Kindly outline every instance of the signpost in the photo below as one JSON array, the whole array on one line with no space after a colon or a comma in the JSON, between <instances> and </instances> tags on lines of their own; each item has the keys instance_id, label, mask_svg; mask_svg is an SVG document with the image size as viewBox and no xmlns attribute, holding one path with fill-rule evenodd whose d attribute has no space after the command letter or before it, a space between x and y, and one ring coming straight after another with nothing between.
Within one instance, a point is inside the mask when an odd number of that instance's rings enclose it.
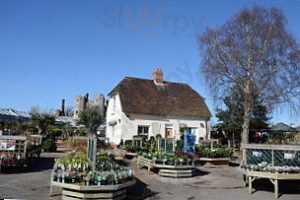
<instances>
[{"instance_id":1,"label":"signpost","mask_svg":"<svg viewBox=\"0 0 300 200\"><path fill-rule=\"evenodd\" d=\"M93 135L89 135L88 138L87 144L88 144L87 148L87 152L88 158L92 161L93 165L92 167L94 171L95 169L96 159L97 143L97 138Z\"/></svg>"}]
</instances>

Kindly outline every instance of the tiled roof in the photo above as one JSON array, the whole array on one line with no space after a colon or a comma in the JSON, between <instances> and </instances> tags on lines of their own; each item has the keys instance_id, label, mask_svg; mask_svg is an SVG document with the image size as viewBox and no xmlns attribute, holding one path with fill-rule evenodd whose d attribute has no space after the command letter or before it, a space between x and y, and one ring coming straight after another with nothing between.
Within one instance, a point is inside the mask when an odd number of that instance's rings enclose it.
<instances>
[{"instance_id":1,"label":"tiled roof","mask_svg":"<svg viewBox=\"0 0 300 200\"><path fill-rule=\"evenodd\" d=\"M111 97L114 93L118 93L120 95L123 113L124 112L128 114L132 113L141 114L146 114L166 116L180 116L203 117L211 117L211 114L203 98L194 90L190 86L186 84L181 83L165 82L162 84L155 84L153 80L125 77L109 94Z\"/></svg>"},{"instance_id":2,"label":"tiled roof","mask_svg":"<svg viewBox=\"0 0 300 200\"><path fill-rule=\"evenodd\" d=\"M295 130L294 128L284 123L278 123L274 125L271 127L272 132L273 131L290 131Z\"/></svg>"}]
</instances>

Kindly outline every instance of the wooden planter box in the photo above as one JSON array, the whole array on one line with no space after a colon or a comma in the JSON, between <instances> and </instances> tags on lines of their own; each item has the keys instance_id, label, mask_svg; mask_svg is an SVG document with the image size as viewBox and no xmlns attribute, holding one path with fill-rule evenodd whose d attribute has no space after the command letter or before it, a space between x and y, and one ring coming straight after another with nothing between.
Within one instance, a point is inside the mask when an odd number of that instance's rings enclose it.
<instances>
[{"instance_id":1,"label":"wooden planter box","mask_svg":"<svg viewBox=\"0 0 300 200\"><path fill-rule=\"evenodd\" d=\"M204 167L214 167L222 165L228 165L229 163L229 158L203 158L203 157L198 160L202 161L200 162L203 163Z\"/></svg>"},{"instance_id":2,"label":"wooden planter box","mask_svg":"<svg viewBox=\"0 0 300 200\"><path fill-rule=\"evenodd\" d=\"M159 169L159 173L157 173L161 176L167 177L182 178L192 177L194 175L194 171L196 170L192 169L187 169L183 170L175 169Z\"/></svg>"},{"instance_id":3,"label":"wooden planter box","mask_svg":"<svg viewBox=\"0 0 300 200\"><path fill-rule=\"evenodd\" d=\"M133 180L122 184L116 185L103 185L99 186L95 185L87 186L83 185L83 183L74 183L76 184L68 183L64 183L53 181L51 183L51 187L55 186L58 187L62 188L62 200L76 200L83 199L87 200L91 199L119 200L127 198L126 197L127 188L135 184L135 180Z\"/></svg>"},{"instance_id":4,"label":"wooden planter box","mask_svg":"<svg viewBox=\"0 0 300 200\"><path fill-rule=\"evenodd\" d=\"M130 158L136 157L137 155L137 153L130 152L126 152L125 155L125 157Z\"/></svg>"},{"instance_id":5,"label":"wooden planter box","mask_svg":"<svg viewBox=\"0 0 300 200\"><path fill-rule=\"evenodd\" d=\"M170 165L156 164L152 162L152 160L140 156L138 157L137 168L138 170L142 167L144 166L148 168L148 173L150 173L151 169L155 169L154 168L158 169L159 172L157 173L161 176L177 178L190 177L191 177L194 175L195 167L194 165Z\"/></svg>"}]
</instances>

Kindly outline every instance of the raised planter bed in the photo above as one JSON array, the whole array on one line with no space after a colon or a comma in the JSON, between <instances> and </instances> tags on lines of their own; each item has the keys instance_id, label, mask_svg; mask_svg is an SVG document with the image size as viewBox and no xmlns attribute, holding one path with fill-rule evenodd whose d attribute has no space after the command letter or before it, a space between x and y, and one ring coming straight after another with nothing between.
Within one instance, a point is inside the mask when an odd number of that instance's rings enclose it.
<instances>
[{"instance_id":1,"label":"raised planter bed","mask_svg":"<svg viewBox=\"0 0 300 200\"><path fill-rule=\"evenodd\" d=\"M54 181L51 182L51 187L55 186L58 187L62 188L62 200L85 199L97 199L114 200L125 199L126 197L127 188L135 184L135 180L134 179L121 184L115 185L99 185L101 186L95 185L87 186L82 183L65 183Z\"/></svg>"},{"instance_id":2,"label":"raised planter bed","mask_svg":"<svg viewBox=\"0 0 300 200\"><path fill-rule=\"evenodd\" d=\"M141 169L144 166L148 168L148 173L152 172L151 171L151 169L158 169L158 174L161 176L178 178L183 177L191 177L194 175L195 167L194 165L175 165L159 164L153 163L153 161L149 159L139 156L138 159L137 165L137 169Z\"/></svg>"},{"instance_id":3,"label":"raised planter bed","mask_svg":"<svg viewBox=\"0 0 300 200\"><path fill-rule=\"evenodd\" d=\"M194 174L195 169L186 169L182 170L176 169L159 169L159 173L157 173L161 176L170 177L179 178L183 178L192 177Z\"/></svg>"},{"instance_id":4,"label":"raised planter bed","mask_svg":"<svg viewBox=\"0 0 300 200\"><path fill-rule=\"evenodd\" d=\"M137 156L137 154L132 152L126 152L125 154L125 158L126 157L132 158Z\"/></svg>"},{"instance_id":5,"label":"raised planter bed","mask_svg":"<svg viewBox=\"0 0 300 200\"><path fill-rule=\"evenodd\" d=\"M53 171L50 178L51 178L50 196L53 196L53 187L59 187L62 191L62 200L71 199L122 199L126 198L126 189L135 183L134 177L132 175L132 170L123 168L115 161L114 156L111 152L101 154L97 154L94 169L92 169L92 165L86 154L82 152L72 152L65 157L57 159L55 162Z\"/></svg>"},{"instance_id":6,"label":"raised planter bed","mask_svg":"<svg viewBox=\"0 0 300 200\"><path fill-rule=\"evenodd\" d=\"M229 163L229 158L203 158L203 157L198 160L202 161L200 162L203 163L204 167L214 167L224 165L228 165Z\"/></svg>"}]
</instances>

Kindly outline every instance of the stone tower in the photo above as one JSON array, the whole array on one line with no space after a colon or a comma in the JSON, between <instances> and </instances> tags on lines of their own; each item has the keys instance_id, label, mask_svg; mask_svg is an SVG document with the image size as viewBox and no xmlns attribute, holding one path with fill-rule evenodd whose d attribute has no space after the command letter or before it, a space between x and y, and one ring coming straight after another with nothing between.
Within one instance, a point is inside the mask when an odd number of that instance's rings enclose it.
<instances>
[{"instance_id":1,"label":"stone tower","mask_svg":"<svg viewBox=\"0 0 300 200\"><path fill-rule=\"evenodd\" d=\"M79 118L79 114L84 108L84 97L80 95L75 95L74 109L74 113L73 117L74 119L78 119Z\"/></svg>"},{"instance_id":2,"label":"stone tower","mask_svg":"<svg viewBox=\"0 0 300 200\"><path fill-rule=\"evenodd\" d=\"M90 106L99 106L99 108L102 114L105 115L106 104L105 103L105 98L103 94L96 94L95 93L94 98L91 102L88 98L88 93L86 93L85 96L79 95L75 95L74 109L74 113L73 117L74 119L78 119L79 118L79 114L87 105Z\"/></svg>"},{"instance_id":3,"label":"stone tower","mask_svg":"<svg viewBox=\"0 0 300 200\"><path fill-rule=\"evenodd\" d=\"M103 94L96 94L95 96L94 94L94 99L93 104L97 106L99 106L101 113L104 114L105 108L105 98Z\"/></svg>"}]
</instances>

